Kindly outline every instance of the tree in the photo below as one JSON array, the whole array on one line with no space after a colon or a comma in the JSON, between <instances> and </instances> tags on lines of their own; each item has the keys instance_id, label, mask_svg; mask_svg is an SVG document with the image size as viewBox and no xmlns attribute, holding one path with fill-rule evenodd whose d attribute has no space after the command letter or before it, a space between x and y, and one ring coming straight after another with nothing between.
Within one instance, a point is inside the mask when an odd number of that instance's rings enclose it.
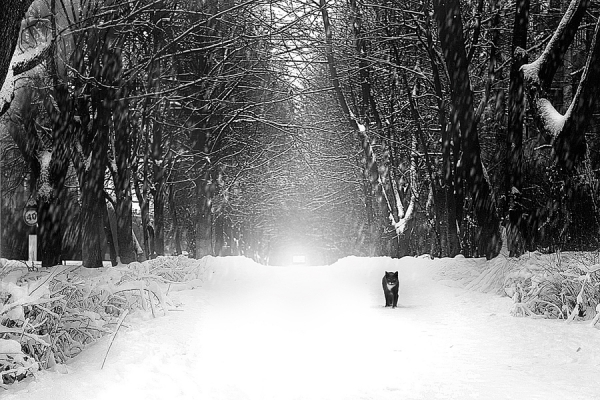
<instances>
[{"instance_id":1,"label":"tree","mask_svg":"<svg viewBox=\"0 0 600 400\"><path fill-rule=\"evenodd\" d=\"M523 181L522 175L523 171L523 140L525 112L525 91L523 74L521 68L527 61L527 35L529 20L529 0L520 0L516 2L511 51L513 59L510 71L508 118L507 153L505 195L508 200L508 215L506 227L509 253L512 256L518 256L522 254L525 248L525 240L526 229L520 197Z\"/></svg>"},{"instance_id":2,"label":"tree","mask_svg":"<svg viewBox=\"0 0 600 400\"><path fill-rule=\"evenodd\" d=\"M126 85L121 85L119 93L117 93L116 108L113 116L114 138L112 149L114 160L114 166L111 170L115 193L116 228L118 255L120 262L129 263L137 259L133 236L132 225L132 178L133 152L132 148L133 124L131 120Z\"/></svg>"},{"instance_id":3,"label":"tree","mask_svg":"<svg viewBox=\"0 0 600 400\"><path fill-rule=\"evenodd\" d=\"M367 193L366 198L370 242L372 247L371 255L381 255L383 250L381 241L383 230L386 225L388 216L393 214L389 204L382 199L387 196L380 174L380 166L375 155L368 132L368 124L365 120L367 109L371 112L376 121L380 119L378 115L376 103L371 94L369 71L362 57L359 58L359 69L361 77L362 105L360 109L362 113L358 114L359 110L351 110L343 90L338 72L338 65L334 54L333 41L333 27L330 20L328 6L325 0L321 0L319 4L323 26L324 36L324 51L330 79L337 102L350 127L357 135L362 145L365 163L366 189ZM358 53L364 56L365 46L361 31L361 24L360 11L355 3L352 3L356 15L354 23L355 47Z\"/></svg>"},{"instance_id":4,"label":"tree","mask_svg":"<svg viewBox=\"0 0 600 400\"><path fill-rule=\"evenodd\" d=\"M62 228L67 219L63 218L65 190L64 184L67 174L68 162L63 132L66 126L58 111L56 99L64 98L64 93L58 91L48 95L41 88L33 89L25 84L15 85L16 77L23 74L30 85L45 85L44 78L40 76L39 70L26 74L44 62L51 60L54 37L49 38L41 33L47 26L37 27L48 23L31 23L23 36L30 39L21 38L20 54L15 57L4 89L9 97L4 97L3 110L7 110L15 96L26 98L25 102L19 101L19 107L13 111L12 119L21 118L26 129L9 129L14 139L30 167L32 184L33 200L38 204L38 247L43 267L50 267L61 262L62 240L63 235ZM36 20L35 15L29 15L28 19ZM43 45L38 44L36 37L40 38ZM48 129L38 129L37 124ZM51 69L54 64L50 61ZM28 100L32 104L25 104Z\"/></svg>"},{"instance_id":5,"label":"tree","mask_svg":"<svg viewBox=\"0 0 600 400\"><path fill-rule=\"evenodd\" d=\"M499 248L499 212L504 213L512 256L545 243L561 229L586 214L573 208L594 194L597 140L589 134L589 116L597 108L592 91L598 87L597 44L588 25L590 11L586 0L574 0L547 44L537 18L532 25L527 19L528 1L518 1L512 26L502 18L512 4L478 0L472 10L456 0L437 0L432 3L411 1L396 5L380 0L324 1L308 3L224 0L207 2L162 0L147 4L137 1L83 0L78 8L48 0L48 20L35 22L48 29L48 48L21 66L21 48L8 71L14 76L33 64L41 66L29 75L29 110L16 100L12 116L23 122L11 132L41 192L50 194L40 206L46 266L60 259L59 227L73 205L66 184L71 163L78 172L85 266L100 266L103 249L108 242L113 262L135 260L132 232L132 184L140 204L146 257L168 253L173 239L177 253L186 249L197 255L242 253L265 261L272 246L287 242L294 234L331 252L401 256L407 254L494 256ZM524 92L539 127L553 146L537 145L525 113ZM557 95L561 77L581 74L581 82ZM526 62L541 45L525 50L532 36L546 48L535 61ZM510 38L499 35L502 30L514 32ZM110 229L109 212L117 216ZM561 99L571 105L561 109Z\"/></svg>"},{"instance_id":6,"label":"tree","mask_svg":"<svg viewBox=\"0 0 600 400\"><path fill-rule=\"evenodd\" d=\"M3 23L0 29L0 41L3 45L0 49L0 87L2 87L6 79L14 52L19 39L19 35L21 28L21 23L33 0L6 0L0 6L0 12L2 12ZM0 115L4 114L9 104L8 102L1 104Z\"/></svg>"},{"instance_id":7,"label":"tree","mask_svg":"<svg viewBox=\"0 0 600 400\"><path fill-rule=\"evenodd\" d=\"M10 101L8 96L12 96L12 94L4 93L5 90L12 90L4 86L7 74L13 75L9 71L12 59L19 37L21 26L21 22L27 10L33 2L33 0L7 0L0 5L0 11L3 16L3 23L0 27L0 41L3 45L0 48L0 117L9 109ZM0 229L0 253L1 255L2 232ZM1 186L1 176L0 178L0 188ZM0 211L0 221L2 219Z\"/></svg>"},{"instance_id":8,"label":"tree","mask_svg":"<svg viewBox=\"0 0 600 400\"><path fill-rule=\"evenodd\" d=\"M459 141L454 143L455 151L458 155L458 169L456 185L456 189L459 194L465 193L465 209L474 211L480 230L478 248L488 258L494 257L498 254L500 242L499 223L495 208L495 204L490 184L486 177L483 166L475 116L474 101L468 68L469 63L465 47L465 42L460 4L457 0L435 0L434 5L435 13L438 23L440 43L450 80L452 103L450 121L458 130L458 137Z\"/></svg>"},{"instance_id":9,"label":"tree","mask_svg":"<svg viewBox=\"0 0 600 400\"><path fill-rule=\"evenodd\" d=\"M596 23L596 27L578 89L565 114L560 114L554 107L548 97L550 86L557 70L560 66L590 3L588 0L572 0L558 27L542 53L536 60L522 67L530 103L535 117L541 130L551 138L553 146L553 156L559 168L563 169L568 173L574 170L577 165L584 159L586 147L585 133L590 121L589 116L596 104L596 92L600 86L600 66L598 60L600 56L600 42L598 38L598 31L600 24L600 20Z\"/></svg>"}]
</instances>

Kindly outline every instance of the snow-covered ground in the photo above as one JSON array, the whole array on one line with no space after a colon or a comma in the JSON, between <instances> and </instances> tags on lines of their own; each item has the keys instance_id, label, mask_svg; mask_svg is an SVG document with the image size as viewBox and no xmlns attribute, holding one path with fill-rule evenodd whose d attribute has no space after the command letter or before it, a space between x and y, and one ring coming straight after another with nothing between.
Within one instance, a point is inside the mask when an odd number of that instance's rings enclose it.
<instances>
[{"instance_id":1,"label":"snow-covered ground","mask_svg":"<svg viewBox=\"0 0 600 400\"><path fill-rule=\"evenodd\" d=\"M121 328L111 348L104 368L100 369L110 338L105 337L90 347L60 371L43 371L33 380L16 384L0 395L2 400L75 399L253 399L257 400L316 399L545 399L600 399L600 331L587 323L512 317L509 312L513 303L509 298L465 290L460 284L443 276L442 271L472 270L483 265L484 260L407 258L396 260L385 258L346 258L329 267L266 267L240 257L210 258L203 287L170 294L181 302L181 308L158 318L136 313L126 319L127 328ZM400 306L395 309L385 308L380 279L385 271L400 271Z\"/></svg>"}]
</instances>

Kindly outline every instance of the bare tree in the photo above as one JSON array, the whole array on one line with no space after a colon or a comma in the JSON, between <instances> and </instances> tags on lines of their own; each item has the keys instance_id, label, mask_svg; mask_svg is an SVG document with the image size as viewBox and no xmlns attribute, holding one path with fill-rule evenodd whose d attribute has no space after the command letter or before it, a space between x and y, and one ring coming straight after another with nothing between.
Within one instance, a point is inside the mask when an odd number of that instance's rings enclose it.
<instances>
[{"instance_id":1,"label":"bare tree","mask_svg":"<svg viewBox=\"0 0 600 400\"><path fill-rule=\"evenodd\" d=\"M494 197L482 163L481 152L477 130L477 121L475 117L474 98L470 82L469 63L465 47L465 40L460 5L457 0L436 0L434 4L436 18L438 22L439 34L443 56L448 70L452 102L451 113L451 123L457 126L459 142L454 144L455 150L459 155L458 160L459 164L458 169L456 189L459 194L464 192L466 203L466 209L472 209L475 215L481 231L479 235L478 250L489 258L495 257L498 253L501 241L499 230L499 220L496 213Z\"/></svg>"},{"instance_id":2,"label":"bare tree","mask_svg":"<svg viewBox=\"0 0 600 400\"><path fill-rule=\"evenodd\" d=\"M522 191L523 155L523 140L525 112L525 89L521 67L527 62L527 35L529 20L529 0L520 0L516 2L511 52L513 59L510 72L508 118L507 153L505 195L508 200L508 216L506 225L509 254L514 257L523 253L525 242L524 234L526 230L524 226L525 222L520 204L520 195Z\"/></svg>"}]
</instances>

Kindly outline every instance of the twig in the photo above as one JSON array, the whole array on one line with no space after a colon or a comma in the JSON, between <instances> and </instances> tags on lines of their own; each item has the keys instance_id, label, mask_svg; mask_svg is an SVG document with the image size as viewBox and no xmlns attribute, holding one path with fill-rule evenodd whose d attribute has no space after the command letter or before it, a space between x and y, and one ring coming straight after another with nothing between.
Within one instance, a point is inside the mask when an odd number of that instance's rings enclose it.
<instances>
[{"instance_id":1,"label":"twig","mask_svg":"<svg viewBox=\"0 0 600 400\"><path fill-rule=\"evenodd\" d=\"M592 321L591 322L591 326L593 327L597 324L600 319L600 305L599 303L596 307L596 314Z\"/></svg>"},{"instance_id":2,"label":"twig","mask_svg":"<svg viewBox=\"0 0 600 400\"><path fill-rule=\"evenodd\" d=\"M101 368L102 370L103 368L109 352L112 346L112 344L120 327L123 322L129 311L130 310L126 309L125 310L118 320L117 326L113 334L109 343L109 345L104 357Z\"/></svg>"},{"instance_id":3,"label":"twig","mask_svg":"<svg viewBox=\"0 0 600 400\"><path fill-rule=\"evenodd\" d=\"M23 324L22 329L21 336L19 342L23 343L23 336L25 335L27 326L29 322L29 318L26 318Z\"/></svg>"},{"instance_id":4,"label":"twig","mask_svg":"<svg viewBox=\"0 0 600 400\"><path fill-rule=\"evenodd\" d=\"M586 282L590 282L591 280L590 273L586 273L581 280L582 281L582 285L579 293L576 299L577 301L575 306L571 312L567 320L567 322L569 322L573 321L575 317L579 312L581 305L583 302L583 295L585 287Z\"/></svg>"},{"instance_id":5,"label":"twig","mask_svg":"<svg viewBox=\"0 0 600 400\"><path fill-rule=\"evenodd\" d=\"M56 266L50 274L44 279L34 288L27 294L30 296L41 287L46 283L48 282L56 276L65 271L68 268L64 268L64 266Z\"/></svg>"},{"instance_id":6,"label":"twig","mask_svg":"<svg viewBox=\"0 0 600 400\"><path fill-rule=\"evenodd\" d=\"M558 305L555 304L545 300L539 299L532 299L531 302L534 302L546 304L552 306L556 308L560 314L560 315L563 319L565 317L563 312Z\"/></svg>"},{"instance_id":7,"label":"twig","mask_svg":"<svg viewBox=\"0 0 600 400\"><path fill-rule=\"evenodd\" d=\"M156 318L155 310L152 298L152 295L150 290L146 289L147 293L148 291L149 301L153 318Z\"/></svg>"}]
</instances>

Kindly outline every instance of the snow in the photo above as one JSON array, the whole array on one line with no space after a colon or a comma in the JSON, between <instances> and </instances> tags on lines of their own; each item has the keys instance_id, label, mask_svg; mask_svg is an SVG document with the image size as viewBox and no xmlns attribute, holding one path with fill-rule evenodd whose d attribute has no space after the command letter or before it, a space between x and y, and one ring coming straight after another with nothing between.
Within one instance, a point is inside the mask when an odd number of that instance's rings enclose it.
<instances>
[{"instance_id":1,"label":"snow","mask_svg":"<svg viewBox=\"0 0 600 400\"><path fill-rule=\"evenodd\" d=\"M407 257L397 260L386 258L345 258L330 266L315 267L299 266L279 267L259 265L244 257L204 258L206 265L193 290L170 291L168 296L181 307L156 318L138 311L129 315L114 340L103 370L101 366L111 339L107 336L90 346L67 365L38 373L36 377L10 386L2 395L3 400L80 399L331 399L598 399L597 375L600 364L600 331L586 323L513 317L509 314L513 304L511 298L464 289L465 283L488 265L484 259L436 259ZM385 308L381 282L384 271L398 270L400 277L400 298L398 309Z\"/></svg>"},{"instance_id":2,"label":"snow","mask_svg":"<svg viewBox=\"0 0 600 400\"><path fill-rule=\"evenodd\" d=\"M0 353L10 354L13 353L21 353L21 346L19 342L14 340L0 339Z\"/></svg>"},{"instance_id":3,"label":"snow","mask_svg":"<svg viewBox=\"0 0 600 400\"><path fill-rule=\"evenodd\" d=\"M4 103L10 103L15 89L17 76L14 76L13 69L16 65L32 59L41 54L46 47L46 42L40 42L37 47L32 47L20 52L17 51L13 56L4 82L0 82L0 110L4 105Z\"/></svg>"},{"instance_id":4,"label":"snow","mask_svg":"<svg viewBox=\"0 0 600 400\"><path fill-rule=\"evenodd\" d=\"M540 117L544 126L545 131L549 133L554 137L558 136L562 129L565 123L566 117L559 113L554 107L548 99L544 98L538 98L537 101L537 108L539 111Z\"/></svg>"},{"instance_id":5,"label":"snow","mask_svg":"<svg viewBox=\"0 0 600 400\"><path fill-rule=\"evenodd\" d=\"M520 70L523 72L524 80L532 84L536 84L539 86L540 77L539 76L540 66L541 68L542 57L538 57L534 62L522 65Z\"/></svg>"},{"instance_id":6,"label":"snow","mask_svg":"<svg viewBox=\"0 0 600 400\"><path fill-rule=\"evenodd\" d=\"M14 88L15 78L13 74L12 68L9 68L6 75L5 80L0 88L0 109L3 108L5 103L10 103L12 98Z\"/></svg>"},{"instance_id":7,"label":"snow","mask_svg":"<svg viewBox=\"0 0 600 400\"><path fill-rule=\"evenodd\" d=\"M542 123L546 132L554 137L558 136L571 112L572 105L564 116L557 111L550 101L546 98L540 97L535 100L535 107L538 111ZM536 87L540 87L540 78L539 74L543 57L541 56L530 64L526 64L521 67L525 80L528 84Z\"/></svg>"},{"instance_id":8,"label":"snow","mask_svg":"<svg viewBox=\"0 0 600 400\"><path fill-rule=\"evenodd\" d=\"M50 183L50 179L49 175L50 165L52 158L52 153L46 150L42 150L39 155L40 163L40 174L38 192L38 196L45 201L49 201L52 196L52 187Z\"/></svg>"}]
</instances>

